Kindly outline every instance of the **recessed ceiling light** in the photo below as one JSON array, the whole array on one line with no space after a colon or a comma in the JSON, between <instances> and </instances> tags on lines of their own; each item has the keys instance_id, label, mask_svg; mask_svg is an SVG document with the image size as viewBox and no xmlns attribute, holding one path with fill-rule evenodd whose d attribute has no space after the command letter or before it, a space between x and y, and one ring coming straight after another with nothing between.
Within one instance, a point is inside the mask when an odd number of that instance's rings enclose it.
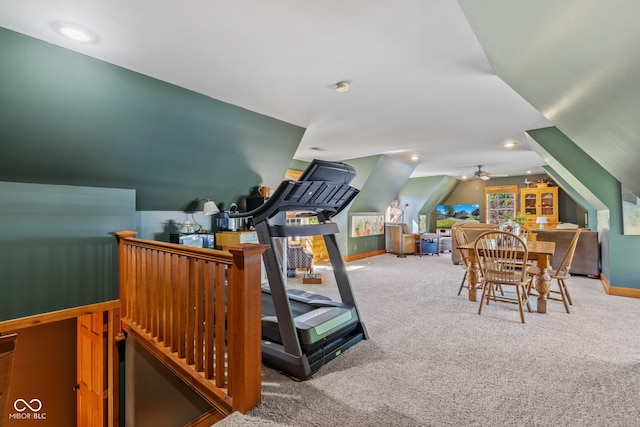
<instances>
[{"instance_id":1,"label":"recessed ceiling light","mask_svg":"<svg viewBox=\"0 0 640 427\"><path fill-rule=\"evenodd\" d=\"M93 43L97 42L98 38L94 33L87 29L79 25L67 22L52 22L52 28L57 32L67 38L74 41L85 43Z\"/></svg>"},{"instance_id":2,"label":"recessed ceiling light","mask_svg":"<svg viewBox=\"0 0 640 427\"><path fill-rule=\"evenodd\" d=\"M503 145L504 148L511 148L515 146L516 144L516 143L512 141L507 141L509 142L505 142Z\"/></svg>"},{"instance_id":3,"label":"recessed ceiling light","mask_svg":"<svg viewBox=\"0 0 640 427\"><path fill-rule=\"evenodd\" d=\"M419 156L417 155L412 155L410 158L410 160L415 162L415 161L419 160Z\"/></svg>"},{"instance_id":4,"label":"recessed ceiling light","mask_svg":"<svg viewBox=\"0 0 640 427\"><path fill-rule=\"evenodd\" d=\"M335 86L335 90L338 92L343 93L349 91L350 87L350 85L349 83L345 81L340 81L342 82L338 82Z\"/></svg>"},{"instance_id":5,"label":"recessed ceiling light","mask_svg":"<svg viewBox=\"0 0 640 427\"><path fill-rule=\"evenodd\" d=\"M460 178L463 180L465 180L469 178L465 175L464 175Z\"/></svg>"},{"instance_id":6,"label":"recessed ceiling light","mask_svg":"<svg viewBox=\"0 0 640 427\"><path fill-rule=\"evenodd\" d=\"M527 170L526 173L527 174L532 174L532 171L531 170Z\"/></svg>"}]
</instances>

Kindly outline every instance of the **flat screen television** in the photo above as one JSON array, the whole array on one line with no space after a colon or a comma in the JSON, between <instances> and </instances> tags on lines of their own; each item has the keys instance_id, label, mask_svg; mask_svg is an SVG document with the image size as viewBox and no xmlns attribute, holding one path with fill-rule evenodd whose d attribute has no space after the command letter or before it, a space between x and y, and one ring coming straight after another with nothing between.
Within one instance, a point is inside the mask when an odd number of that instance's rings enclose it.
<instances>
[{"instance_id":1,"label":"flat screen television","mask_svg":"<svg viewBox=\"0 0 640 427\"><path fill-rule=\"evenodd\" d=\"M457 222L479 222L480 214L480 204L453 204L451 205L438 205L436 209L436 228L450 228Z\"/></svg>"}]
</instances>

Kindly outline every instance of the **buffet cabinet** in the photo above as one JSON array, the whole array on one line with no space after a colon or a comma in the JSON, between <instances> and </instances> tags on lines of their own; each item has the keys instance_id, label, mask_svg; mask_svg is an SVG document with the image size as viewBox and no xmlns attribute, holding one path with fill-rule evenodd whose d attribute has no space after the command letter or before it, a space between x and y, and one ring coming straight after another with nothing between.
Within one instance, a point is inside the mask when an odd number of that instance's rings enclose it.
<instances>
[{"instance_id":1,"label":"buffet cabinet","mask_svg":"<svg viewBox=\"0 0 640 427\"><path fill-rule=\"evenodd\" d=\"M538 187L534 188L523 188L520 190L521 206L521 214L526 217L526 222L525 226L532 229L541 227L536 221L538 217L546 217L547 223L543 226L546 228L554 228L559 224L558 217L558 187Z\"/></svg>"}]
</instances>

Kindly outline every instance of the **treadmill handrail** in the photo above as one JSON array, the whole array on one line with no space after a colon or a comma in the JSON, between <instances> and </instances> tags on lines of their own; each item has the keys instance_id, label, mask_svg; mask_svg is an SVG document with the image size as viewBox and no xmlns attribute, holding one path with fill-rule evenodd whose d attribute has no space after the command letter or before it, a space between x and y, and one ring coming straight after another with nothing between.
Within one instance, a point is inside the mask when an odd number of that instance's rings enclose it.
<instances>
[{"instance_id":1,"label":"treadmill handrail","mask_svg":"<svg viewBox=\"0 0 640 427\"><path fill-rule=\"evenodd\" d=\"M282 181L273 194L265 203L250 211L246 212L241 212L229 213L229 218L238 218L253 217L255 222L259 222L258 219L263 220L274 216L277 212L278 201L282 196L284 194L294 187L296 181ZM274 211L273 215L270 214Z\"/></svg>"},{"instance_id":2,"label":"treadmill handrail","mask_svg":"<svg viewBox=\"0 0 640 427\"><path fill-rule=\"evenodd\" d=\"M271 236L274 237L310 236L317 236L331 234L335 234L339 232L338 224L331 222L328 222L320 224L298 225L271 225Z\"/></svg>"},{"instance_id":3,"label":"treadmill handrail","mask_svg":"<svg viewBox=\"0 0 640 427\"><path fill-rule=\"evenodd\" d=\"M265 203L252 211L239 213L229 213L229 218L236 218L253 217L255 223L271 218L280 212L287 211L296 211L313 212L323 222L341 212L358 194L359 190L347 184L319 181L282 181L273 194Z\"/></svg>"}]
</instances>

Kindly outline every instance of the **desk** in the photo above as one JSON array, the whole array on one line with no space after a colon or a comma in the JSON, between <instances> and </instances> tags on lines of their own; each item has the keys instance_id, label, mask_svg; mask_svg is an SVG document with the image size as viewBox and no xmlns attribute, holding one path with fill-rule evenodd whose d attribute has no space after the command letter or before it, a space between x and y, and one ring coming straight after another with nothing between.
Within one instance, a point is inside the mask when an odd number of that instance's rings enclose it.
<instances>
[{"instance_id":1,"label":"desk","mask_svg":"<svg viewBox=\"0 0 640 427\"><path fill-rule=\"evenodd\" d=\"M216 233L215 243L217 249L226 250L228 246L229 246L247 243L260 243L256 231L220 231ZM268 279L266 274L266 270L263 259L261 263L261 283L268 283Z\"/></svg>"},{"instance_id":2,"label":"desk","mask_svg":"<svg viewBox=\"0 0 640 427\"><path fill-rule=\"evenodd\" d=\"M551 285L551 279L548 273L549 263L549 258L555 253L555 243L542 241L527 242L528 254L529 260L536 260L540 273L536 275L533 279L538 296L537 305L537 312L542 314L546 313L547 304L547 300ZM470 267L468 276L469 288L469 301L476 301L476 285L480 283L479 274L479 268L474 247L474 242L471 242L457 247L461 250L467 250Z\"/></svg>"},{"instance_id":3,"label":"desk","mask_svg":"<svg viewBox=\"0 0 640 427\"><path fill-rule=\"evenodd\" d=\"M216 248L224 250L231 245L236 245L246 243L259 243L258 237L256 231L220 231L216 233L216 238L215 240Z\"/></svg>"}]
</instances>

